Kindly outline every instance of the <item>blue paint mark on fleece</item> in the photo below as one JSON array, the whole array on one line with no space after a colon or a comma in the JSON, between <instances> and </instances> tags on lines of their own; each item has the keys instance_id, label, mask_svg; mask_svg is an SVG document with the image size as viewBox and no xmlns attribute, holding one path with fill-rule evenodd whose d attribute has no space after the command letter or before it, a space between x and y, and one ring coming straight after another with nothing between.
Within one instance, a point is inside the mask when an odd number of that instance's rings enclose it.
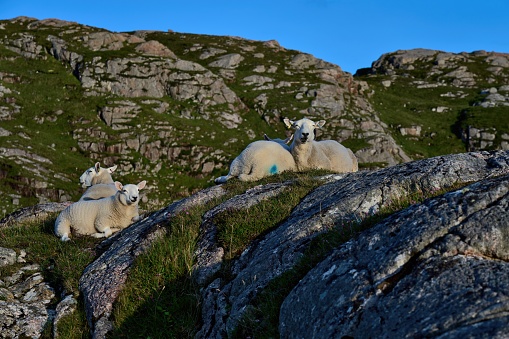
<instances>
[{"instance_id":1,"label":"blue paint mark on fleece","mask_svg":"<svg viewBox=\"0 0 509 339\"><path fill-rule=\"evenodd\" d=\"M270 174L276 174L278 173L278 169L277 165L273 165L270 169L270 171L269 169Z\"/></svg>"}]
</instances>

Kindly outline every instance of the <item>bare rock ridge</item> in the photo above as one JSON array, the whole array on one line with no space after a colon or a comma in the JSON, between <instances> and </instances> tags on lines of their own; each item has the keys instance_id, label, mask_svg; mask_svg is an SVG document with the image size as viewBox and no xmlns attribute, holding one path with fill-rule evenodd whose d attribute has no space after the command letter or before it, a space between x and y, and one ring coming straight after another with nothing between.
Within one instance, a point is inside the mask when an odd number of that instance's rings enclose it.
<instances>
[{"instance_id":1,"label":"bare rock ridge","mask_svg":"<svg viewBox=\"0 0 509 339\"><path fill-rule=\"evenodd\" d=\"M479 337L501 338L507 335L509 315L509 297L506 287L509 270L507 238L509 197L508 174L500 177L488 179L409 208L392 216L338 249L308 274L288 296L281 308L280 330L282 337L304 337L309 338L370 336L380 338L415 336L444 338Z\"/></svg>"}]
</instances>

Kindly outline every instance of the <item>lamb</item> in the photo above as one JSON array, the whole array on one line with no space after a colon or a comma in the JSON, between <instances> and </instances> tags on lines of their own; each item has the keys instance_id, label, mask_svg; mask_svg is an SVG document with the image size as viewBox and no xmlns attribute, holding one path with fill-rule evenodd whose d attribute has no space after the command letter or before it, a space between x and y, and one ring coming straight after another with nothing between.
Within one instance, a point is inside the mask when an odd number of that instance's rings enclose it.
<instances>
[{"instance_id":1,"label":"lamb","mask_svg":"<svg viewBox=\"0 0 509 339\"><path fill-rule=\"evenodd\" d=\"M90 235L96 238L108 237L112 234L127 227L132 223L138 221L140 218L138 210L139 194L139 190L143 189L146 185L146 181L142 181L136 185L132 184L128 184L124 186L119 182L115 182L117 192L112 196L100 200L80 201L72 204L62 211L55 221L54 230L55 235L63 241L70 240L71 230L80 235Z\"/></svg>"},{"instance_id":2,"label":"lamb","mask_svg":"<svg viewBox=\"0 0 509 339\"><path fill-rule=\"evenodd\" d=\"M358 160L352 151L334 140L315 141L315 129L323 127L326 121L322 120L316 123L309 119L305 118L297 121L292 121L284 118L284 122L287 127L295 129L295 137L290 147L290 151L295 160L296 166L299 171L310 169L323 169L332 171L337 173L352 172L358 171Z\"/></svg>"},{"instance_id":3,"label":"lamb","mask_svg":"<svg viewBox=\"0 0 509 339\"><path fill-rule=\"evenodd\" d=\"M284 171L292 171L296 169L295 162L287 147L286 143L290 141L292 136L284 140L278 139L271 140L265 135L266 140L262 140L256 141L250 144L232 161L228 175L219 177L214 180L216 184L224 183L230 179L236 177L242 181L255 181L267 176L280 173Z\"/></svg>"},{"instance_id":4,"label":"lamb","mask_svg":"<svg viewBox=\"0 0 509 339\"><path fill-rule=\"evenodd\" d=\"M114 182L111 175L116 169L117 165L108 168L104 168L100 167L100 163L98 161L94 166L86 170L80 177L80 183L83 188L89 187L98 184L113 184Z\"/></svg>"},{"instance_id":5,"label":"lamb","mask_svg":"<svg viewBox=\"0 0 509 339\"><path fill-rule=\"evenodd\" d=\"M110 174L116 170L117 166L106 168L100 167L100 163L98 161L94 166L86 170L80 177L80 183L84 188L89 187L78 201L95 200L108 197L113 195L118 191Z\"/></svg>"},{"instance_id":6,"label":"lamb","mask_svg":"<svg viewBox=\"0 0 509 339\"><path fill-rule=\"evenodd\" d=\"M83 201L96 200L104 198L109 197L115 194L118 190L114 183L112 184L98 184L88 187L87 189L83 194L78 201Z\"/></svg>"}]
</instances>

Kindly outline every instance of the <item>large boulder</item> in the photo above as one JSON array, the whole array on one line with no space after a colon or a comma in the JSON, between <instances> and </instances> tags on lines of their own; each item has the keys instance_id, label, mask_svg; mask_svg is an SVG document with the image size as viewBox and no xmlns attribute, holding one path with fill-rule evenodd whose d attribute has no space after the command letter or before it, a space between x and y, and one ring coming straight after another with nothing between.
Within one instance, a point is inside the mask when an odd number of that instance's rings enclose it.
<instances>
[{"instance_id":1,"label":"large boulder","mask_svg":"<svg viewBox=\"0 0 509 339\"><path fill-rule=\"evenodd\" d=\"M485 180L413 206L393 215L355 239L343 245L302 279L286 299L281 307L280 332L283 338L351 338L362 337L385 338L422 337L455 338L506 338L509 331L509 247L508 243L509 225L509 174L501 177Z\"/></svg>"}]
</instances>

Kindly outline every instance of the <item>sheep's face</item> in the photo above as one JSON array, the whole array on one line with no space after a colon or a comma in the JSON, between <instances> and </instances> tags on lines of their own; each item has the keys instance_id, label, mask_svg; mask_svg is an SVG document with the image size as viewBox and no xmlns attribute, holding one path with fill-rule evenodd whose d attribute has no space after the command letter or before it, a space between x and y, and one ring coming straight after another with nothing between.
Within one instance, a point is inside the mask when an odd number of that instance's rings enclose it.
<instances>
[{"instance_id":1,"label":"sheep's face","mask_svg":"<svg viewBox=\"0 0 509 339\"><path fill-rule=\"evenodd\" d=\"M292 121L287 119L283 119L287 127L295 129L294 138L294 142L298 142L302 144L315 140L315 130L322 127L325 123L325 121L321 120L317 123L316 123L309 119L305 118L297 121Z\"/></svg>"},{"instance_id":2,"label":"sheep's face","mask_svg":"<svg viewBox=\"0 0 509 339\"><path fill-rule=\"evenodd\" d=\"M85 188L91 186L91 182L93 178L96 174L95 169L96 168L92 167L88 169L80 176L79 180L82 187Z\"/></svg>"},{"instance_id":3,"label":"sheep's face","mask_svg":"<svg viewBox=\"0 0 509 339\"><path fill-rule=\"evenodd\" d=\"M99 162L97 162L94 166L88 169L80 176L79 180L82 187L84 188L92 186L93 179L97 177L101 174L101 171L106 171L111 174L112 173L116 170L117 166L116 165L108 168L101 168Z\"/></svg>"},{"instance_id":4,"label":"sheep's face","mask_svg":"<svg viewBox=\"0 0 509 339\"><path fill-rule=\"evenodd\" d=\"M146 185L146 181L143 181L136 185L132 184L128 184L124 186L119 182L115 182L115 185L119 191L119 198L122 204L126 205L130 205L137 204L139 200L139 190L143 189Z\"/></svg>"}]
</instances>

